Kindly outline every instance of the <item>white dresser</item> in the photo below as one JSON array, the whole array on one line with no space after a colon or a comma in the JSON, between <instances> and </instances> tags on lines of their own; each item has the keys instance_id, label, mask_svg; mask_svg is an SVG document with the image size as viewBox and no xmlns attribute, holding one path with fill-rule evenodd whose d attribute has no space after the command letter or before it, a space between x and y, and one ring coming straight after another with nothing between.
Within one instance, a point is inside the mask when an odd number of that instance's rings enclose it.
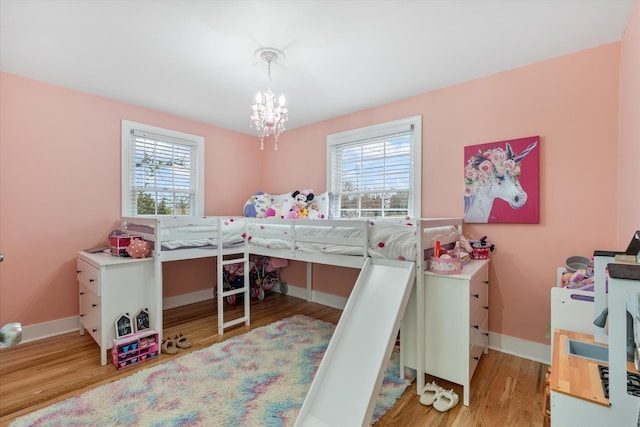
<instances>
[{"instance_id":1,"label":"white dresser","mask_svg":"<svg viewBox=\"0 0 640 427\"><path fill-rule=\"evenodd\" d=\"M458 275L441 275L430 272L424 272L423 288L423 298L422 305L418 299L418 289L413 289L401 327L400 341L402 357L406 366L416 369L418 375L417 390L419 394L425 384L424 373L462 385L464 391L463 402L465 406L469 406L469 384L481 356L488 348L488 260L472 260ZM421 355L423 359L423 364L417 363ZM423 349L418 349L419 343L423 343ZM419 325L419 317L423 323Z\"/></svg>"},{"instance_id":2,"label":"white dresser","mask_svg":"<svg viewBox=\"0 0 640 427\"><path fill-rule=\"evenodd\" d=\"M136 259L124 257L118 257L103 253L92 254L82 251L77 254L77 278L79 283L80 323L80 334L83 335L86 329L100 347L101 365L107 365L107 350L111 348L115 334L115 322L118 316L123 313L128 313L133 317L139 311L144 308L148 309L150 313L155 313L156 290L154 282L154 265L153 258ZM158 330L163 326L156 319L150 318L150 328Z\"/></svg>"}]
</instances>

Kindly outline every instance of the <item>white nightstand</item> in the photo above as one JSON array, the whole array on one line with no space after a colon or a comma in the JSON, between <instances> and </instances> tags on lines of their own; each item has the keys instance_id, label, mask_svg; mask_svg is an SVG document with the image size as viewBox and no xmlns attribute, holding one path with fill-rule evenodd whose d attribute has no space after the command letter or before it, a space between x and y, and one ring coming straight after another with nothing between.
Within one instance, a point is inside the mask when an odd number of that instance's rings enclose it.
<instances>
[{"instance_id":1,"label":"white nightstand","mask_svg":"<svg viewBox=\"0 0 640 427\"><path fill-rule=\"evenodd\" d=\"M121 313L128 313L133 317L141 308L147 308L150 313L155 313L156 292L162 292L155 289L154 270L154 258L137 259L125 257L118 257L105 253L92 254L80 250L77 261L77 276L79 284L80 302L80 334L87 330L100 347L101 365L107 365L107 350L111 348L115 334L115 320ZM150 327L157 330L162 328L157 319L150 318Z\"/></svg>"}]
</instances>

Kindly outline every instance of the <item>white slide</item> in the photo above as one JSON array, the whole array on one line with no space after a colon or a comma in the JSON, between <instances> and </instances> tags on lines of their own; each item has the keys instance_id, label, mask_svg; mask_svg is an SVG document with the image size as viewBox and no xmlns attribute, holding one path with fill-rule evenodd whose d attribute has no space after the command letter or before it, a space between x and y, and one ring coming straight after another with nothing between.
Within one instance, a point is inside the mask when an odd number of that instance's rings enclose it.
<instances>
[{"instance_id":1,"label":"white slide","mask_svg":"<svg viewBox=\"0 0 640 427\"><path fill-rule=\"evenodd\" d=\"M369 425L389 359L393 349L415 277L415 262L369 259L365 263L347 303L299 413L295 426L315 427L362 426Z\"/></svg>"}]
</instances>

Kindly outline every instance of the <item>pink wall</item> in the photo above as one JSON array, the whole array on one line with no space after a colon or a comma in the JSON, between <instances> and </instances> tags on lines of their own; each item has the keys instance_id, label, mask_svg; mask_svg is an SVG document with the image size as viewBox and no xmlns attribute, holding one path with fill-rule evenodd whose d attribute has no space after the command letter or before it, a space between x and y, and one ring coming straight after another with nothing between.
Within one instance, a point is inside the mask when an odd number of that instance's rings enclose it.
<instances>
[{"instance_id":1,"label":"pink wall","mask_svg":"<svg viewBox=\"0 0 640 427\"><path fill-rule=\"evenodd\" d=\"M633 231L640 230L640 176L638 172L640 152L640 3L636 1L630 20L625 31L621 45L620 84L619 91L620 101L618 165L619 169L617 198L618 204L617 218L618 222L618 242L617 247L624 249L632 236Z\"/></svg>"},{"instance_id":2,"label":"pink wall","mask_svg":"<svg viewBox=\"0 0 640 427\"><path fill-rule=\"evenodd\" d=\"M10 321L18 321L28 325L78 315L78 297L75 262L77 250L105 243L108 233L118 226L117 220L120 216L121 119L126 119L205 136L206 178L205 214L241 214L246 195L254 190L255 176L263 173L259 150L255 150L255 138L134 106L46 84L5 73L0 73L0 249L6 258L0 266L0 324ZM216 264L193 262L186 274L180 274L174 270L181 267L169 264L165 268L168 277L165 296L212 287L210 276ZM238 174L236 163L218 160L223 153L228 158L243 158L243 169L254 173Z\"/></svg>"},{"instance_id":3,"label":"pink wall","mask_svg":"<svg viewBox=\"0 0 640 427\"><path fill-rule=\"evenodd\" d=\"M639 69L638 38L640 27L637 4L623 41L519 68L283 133L277 153L269 146L261 153L253 137L3 73L0 77L0 247L7 259L0 266L0 322L19 321L26 325L78 315L75 255L78 249L102 243L120 215L120 120L124 118L206 136L206 214L238 214L247 195L258 189L277 193L305 187L325 191L327 134L419 114L423 115L423 216L462 216L462 163L464 146L540 134L540 225L499 224L469 225L466 229L471 238L487 234L497 247L491 263L490 331L533 341L546 342L545 331L550 317L549 290L555 283L556 270L570 254L590 255L594 249L617 249L638 226L637 178L631 160L638 158L638 124L629 117L638 117L640 99L636 77ZM165 266L165 296L208 288L214 262L194 262ZM318 290L346 296L355 280L355 271L331 267L316 267L314 273ZM283 273L286 281L304 284L304 269L297 264ZM234 162L218 162L223 152L226 159L243 156L244 170L253 172L239 175ZM621 198L615 188L633 197ZM25 164L34 169L25 175Z\"/></svg>"},{"instance_id":4,"label":"pink wall","mask_svg":"<svg viewBox=\"0 0 640 427\"><path fill-rule=\"evenodd\" d=\"M274 168L295 164L300 158L313 159L305 164L306 174L284 176L271 173L265 180L265 187L282 189L300 186L324 190L326 134L419 114L423 115L423 196L422 217L463 216L463 148L468 145L536 135L540 135L540 225L501 224L469 225L465 228L471 237L478 238L486 234L497 247L491 264L490 331L546 344L545 331L550 318L549 289L555 285L557 267L570 255L591 255L595 249L616 249L616 182L620 43L615 43L501 73L291 131L283 135L280 151L269 159ZM327 267L317 289L347 296L353 282L349 271ZM303 277L290 277L291 271L284 273L284 278L294 283L303 283Z\"/></svg>"}]
</instances>

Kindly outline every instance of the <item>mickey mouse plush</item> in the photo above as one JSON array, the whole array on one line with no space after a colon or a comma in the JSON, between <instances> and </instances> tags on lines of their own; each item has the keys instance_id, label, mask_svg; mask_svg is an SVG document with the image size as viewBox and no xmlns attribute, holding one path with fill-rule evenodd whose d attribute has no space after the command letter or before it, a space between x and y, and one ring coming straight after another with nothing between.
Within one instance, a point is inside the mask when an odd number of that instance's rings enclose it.
<instances>
[{"instance_id":1,"label":"mickey mouse plush","mask_svg":"<svg viewBox=\"0 0 640 427\"><path fill-rule=\"evenodd\" d=\"M299 191L297 190L292 193L293 205L287 216L288 219L303 218L308 216L307 204L314 199L314 195L312 190L307 190Z\"/></svg>"}]
</instances>

